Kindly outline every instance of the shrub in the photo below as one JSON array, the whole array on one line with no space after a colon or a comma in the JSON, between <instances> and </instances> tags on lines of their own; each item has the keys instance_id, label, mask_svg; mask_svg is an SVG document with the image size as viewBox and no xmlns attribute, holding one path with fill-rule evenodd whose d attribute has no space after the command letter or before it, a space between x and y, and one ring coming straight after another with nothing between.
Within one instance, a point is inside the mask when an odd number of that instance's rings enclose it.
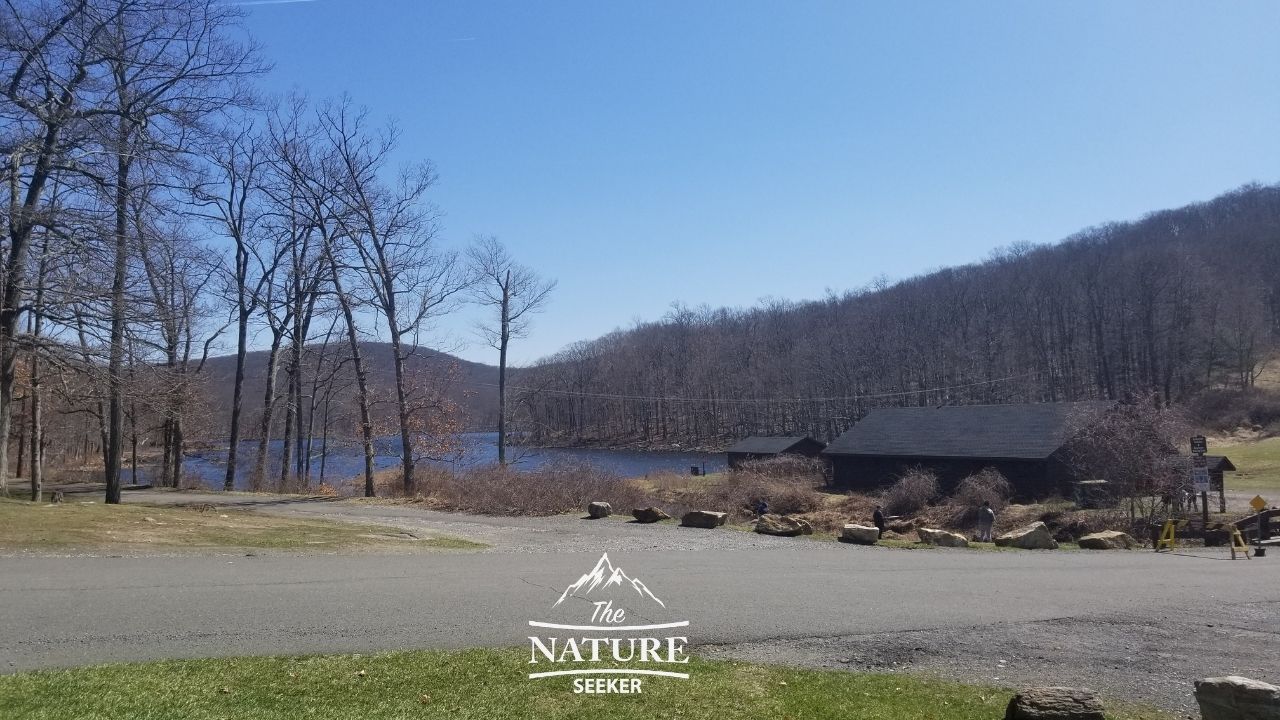
<instances>
[{"instance_id":1,"label":"shrub","mask_svg":"<svg viewBox=\"0 0 1280 720\"><path fill-rule=\"evenodd\" d=\"M992 468L987 468L977 473L964 478L958 485L951 498L951 505L976 508L987 501L997 512L1005 508L1014 490L1008 480L998 471Z\"/></svg>"},{"instance_id":2,"label":"shrub","mask_svg":"<svg viewBox=\"0 0 1280 720\"><path fill-rule=\"evenodd\" d=\"M1245 390L1208 390L1197 396L1190 404L1191 413L1197 424L1210 430L1228 432L1241 428L1258 428L1270 430L1280 422L1280 393L1260 388L1252 388Z\"/></svg>"},{"instance_id":3,"label":"shrub","mask_svg":"<svg viewBox=\"0 0 1280 720\"><path fill-rule=\"evenodd\" d=\"M821 459L792 455L780 455L771 458L748 461L742 464L735 472L748 473L772 479L799 480L815 483L825 482L825 463Z\"/></svg>"},{"instance_id":4,"label":"shrub","mask_svg":"<svg viewBox=\"0 0 1280 720\"><path fill-rule=\"evenodd\" d=\"M907 471L882 495L882 503L887 514L892 515L906 515L915 513L925 508L940 494L936 474L918 467Z\"/></svg>"},{"instance_id":5,"label":"shrub","mask_svg":"<svg viewBox=\"0 0 1280 720\"><path fill-rule=\"evenodd\" d=\"M821 474L780 472L775 477L757 472L757 465L753 464L748 468L729 471L714 481L689 488L674 499L680 509L706 509L728 512L737 520L753 517L755 504L762 500L768 504L770 513L783 514L796 514L812 512L824 506L826 497L818 488L823 481ZM774 465L769 469L776 470L778 466Z\"/></svg>"}]
</instances>

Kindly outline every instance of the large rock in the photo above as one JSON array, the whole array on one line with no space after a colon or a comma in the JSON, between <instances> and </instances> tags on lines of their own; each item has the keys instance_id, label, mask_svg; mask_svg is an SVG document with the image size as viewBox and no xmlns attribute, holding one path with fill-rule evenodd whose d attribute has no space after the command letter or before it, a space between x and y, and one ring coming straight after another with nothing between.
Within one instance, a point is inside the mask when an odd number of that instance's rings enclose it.
<instances>
[{"instance_id":1,"label":"large rock","mask_svg":"<svg viewBox=\"0 0 1280 720\"><path fill-rule=\"evenodd\" d=\"M1128 534L1120 531L1101 531L1081 536L1077 541L1080 548L1095 550L1132 549L1139 546L1138 542Z\"/></svg>"},{"instance_id":2,"label":"large rock","mask_svg":"<svg viewBox=\"0 0 1280 720\"><path fill-rule=\"evenodd\" d=\"M1203 720L1280 720L1280 688L1267 683L1238 676L1227 676L1202 680L1195 683L1195 695L1198 702Z\"/></svg>"},{"instance_id":3,"label":"large rock","mask_svg":"<svg viewBox=\"0 0 1280 720\"><path fill-rule=\"evenodd\" d=\"M1024 690L1016 694L1007 706L1005 720L1104 720L1104 712L1102 704L1096 693L1086 688L1058 687L1038 687Z\"/></svg>"},{"instance_id":4,"label":"large rock","mask_svg":"<svg viewBox=\"0 0 1280 720\"><path fill-rule=\"evenodd\" d=\"M1014 530L999 536L995 540L995 545L1003 547L1012 547L1024 549L1058 549L1058 543L1053 537L1047 526L1042 522L1037 521L1028 526Z\"/></svg>"},{"instance_id":5,"label":"large rock","mask_svg":"<svg viewBox=\"0 0 1280 720\"><path fill-rule=\"evenodd\" d=\"M939 529L920 528L916 531L922 543L946 547L968 547L968 540L962 535Z\"/></svg>"},{"instance_id":6,"label":"large rock","mask_svg":"<svg viewBox=\"0 0 1280 720\"><path fill-rule=\"evenodd\" d=\"M812 524L808 521L802 518L791 518L801 526L801 535L812 535L814 531Z\"/></svg>"},{"instance_id":7,"label":"large rock","mask_svg":"<svg viewBox=\"0 0 1280 720\"><path fill-rule=\"evenodd\" d=\"M642 523L655 523L670 518L670 516L662 510L656 507L650 507L633 509L632 514L636 521Z\"/></svg>"},{"instance_id":8,"label":"large rock","mask_svg":"<svg viewBox=\"0 0 1280 720\"><path fill-rule=\"evenodd\" d=\"M691 527L712 529L724 525L727 519L727 513L701 510L695 510L684 514L681 519L681 525L687 527Z\"/></svg>"},{"instance_id":9,"label":"large rock","mask_svg":"<svg viewBox=\"0 0 1280 720\"><path fill-rule=\"evenodd\" d=\"M803 534L803 528L799 522L792 518L773 514L763 514L756 520L755 531L758 533L778 536L793 537Z\"/></svg>"},{"instance_id":10,"label":"large rock","mask_svg":"<svg viewBox=\"0 0 1280 720\"><path fill-rule=\"evenodd\" d=\"M839 539L843 542L847 542L868 545L873 545L879 540L879 530L873 526L867 526L855 524L844 525Z\"/></svg>"},{"instance_id":11,"label":"large rock","mask_svg":"<svg viewBox=\"0 0 1280 720\"><path fill-rule=\"evenodd\" d=\"M612 514L612 508L609 502L605 502L598 501L589 503L587 509L589 517L595 519L599 519L607 517Z\"/></svg>"}]
</instances>

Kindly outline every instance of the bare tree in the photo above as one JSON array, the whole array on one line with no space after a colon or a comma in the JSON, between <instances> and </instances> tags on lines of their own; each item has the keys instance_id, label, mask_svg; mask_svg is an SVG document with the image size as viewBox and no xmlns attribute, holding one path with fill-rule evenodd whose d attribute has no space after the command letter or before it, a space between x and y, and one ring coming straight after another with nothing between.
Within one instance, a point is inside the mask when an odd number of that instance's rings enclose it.
<instances>
[{"instance_id":1,"label":"bare tree","mask_svg":"<svg viewBox=\"0 0 1280 720\"><path fill-rule=\"evenodd\" d=\"M526 337L533 315L544 306L557 283L553 280L544 280L533 271L515 261L504 246L495 236L479 237L467 253L472 277L472 293L476 302L490 309L497 317L479 327L482 336L499 354L497 441L498 463L506 465L507 417L506 381L509 345L512 339Z\"/></svg>"},{"instance_id":2,"label":"bare tree","mask_svg":"<svg viewBox=\"0 0 1280 720\"><path fill-rule=\"evenodd\" d=\"M393 355L398 426L401 441L403 489L407 495L416 492L414 473L416 445L415 427L420 422L419 412L430 412L434 404L416 404L406 365L429 321L453 308L468 279L459 271L456 254L439 248L434 210L424 200L436 176L428 163L401 172L398 182L389 185L382 178L397 138L393 129L375 136L365 130L366 116L345 102L321 110L320 125L334 152L339 169L342 212L336 216L358 259L358 272L386 328Z\"/></svg>"}]
</instances>

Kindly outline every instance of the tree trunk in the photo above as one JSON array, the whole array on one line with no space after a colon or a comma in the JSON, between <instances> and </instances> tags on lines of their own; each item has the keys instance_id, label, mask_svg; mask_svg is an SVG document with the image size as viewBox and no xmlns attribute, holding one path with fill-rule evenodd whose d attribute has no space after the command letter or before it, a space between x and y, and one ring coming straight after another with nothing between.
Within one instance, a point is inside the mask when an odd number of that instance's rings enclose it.
<instances>
[{"instance_id":1,"label":"tree trunk","mask_svg":"<svg viewBox=\"0 0 1280 720\"><path fill-rule=\"evenodd\" d=\"M259 430L259 440L254 470L251 476L251 489L257 491L264 487L271 434L271 428L273 419L278 358L281 336L273 334L273 340L268 354L266 384Z\"/></svg>"},{"instance_id":2,"label":"tree trunk","mask_svg":"<svg viewBox=\"0 0 1280 720\"><path fill-rule=\"evenodd\" d=\"M499 465L506 466L506 418L507 414L505 389L508 345L510 337L510 289L511 275L509 269L506 274L506 279L503 289L501 308L499 348L498 419L498 433L497 448Z\"/></svg>"},{"instance_id":3,"label":"tree trunk","mask_svg":"<svg viewBox=\"0 0 1280 720\"><path fill-rule=\"evenodd\" d=\"M124 416L122 377L124 356L125 292L128 253L127 222L128 179L131 161L127 154L129 133L125 119L121 119L118 141L117 173L115 192L115 252L111 302L111 322L108 370L108 447L106 451L104 472L106 487L105 503L116 504L120 502L121 463L123 450Z\"/></svg>"},{"instance_id":4,"label":"tree trunk","mask_svg":"<svg viewBox=\"0 0 1280 720\"><path fill-rule=\"evenodd\" d=\"M407 392L405 387L404 366L404 358L401 351L401 341L396 331L392 329L391 338L395 374L398 416L402 449L402 457L403 489L406 496L414 495L416 488L414 473L414 459L411 426L411 414L409 410Z\"/></svg>"},{"instance_id":5,"label":"tree trunk","mask_svg":"<svg viewBox=\"0 0 1280 720\"><path fill-rule=\"evenodd\" d=\"M234 490L237 471L237 459L241 430L241 418L243 403L243 391L247 350L247 341L249 314L245 306L244 285L247 280L244 274L237 270L240 295L237 326L237 351L235 377L234 381L227 458L227 467L222 488L228 492ZM244 251L237 248L237 263L241 262L238 256Z\"/></svg>"},{"instance_id":6,"label":"tree trunk","mask_svg":"<svg viewBox=\"0 0 1280 720\"><path fill-rule=\"evenodd\" d=\"M364 458L365 497L375 497L373 431L369 405L367 375L360 348L359 338L355 326L351 304L343 291L335 260L330 252L326 250L331 272L331 277L347 329L347 335L357 382L362 442Z\"/></svg>"}]
</instances>

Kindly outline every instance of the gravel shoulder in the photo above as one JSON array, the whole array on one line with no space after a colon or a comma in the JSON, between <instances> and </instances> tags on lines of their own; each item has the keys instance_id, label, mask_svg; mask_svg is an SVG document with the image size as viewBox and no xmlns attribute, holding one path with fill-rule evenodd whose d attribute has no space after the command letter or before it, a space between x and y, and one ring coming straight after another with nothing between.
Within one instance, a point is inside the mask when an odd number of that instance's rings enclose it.
<instances>
[{"instance_id":1,"label":"gravel shoulder","mask_svg":"<svg viewBox=\"0 0 1280 720\"><path fill-rule=\"evenodd\" d=\"M675 520L649 525L632 522L629 515L619 515L599 520L586 520L584 514L533 517L511 516L487 516L437 511L415 506L337 498L310 498L286 495L157 491L127 492L124 502L157 505L208 503L212 505L248 508L260 513L379 525L427 535L439 534L489 546L481 552L500 553L547 553L658 550L677 551L723 549L782 548L794 546L797 540L728 530L711 531L679 527Z\"/></svg>"}]
</instances>

